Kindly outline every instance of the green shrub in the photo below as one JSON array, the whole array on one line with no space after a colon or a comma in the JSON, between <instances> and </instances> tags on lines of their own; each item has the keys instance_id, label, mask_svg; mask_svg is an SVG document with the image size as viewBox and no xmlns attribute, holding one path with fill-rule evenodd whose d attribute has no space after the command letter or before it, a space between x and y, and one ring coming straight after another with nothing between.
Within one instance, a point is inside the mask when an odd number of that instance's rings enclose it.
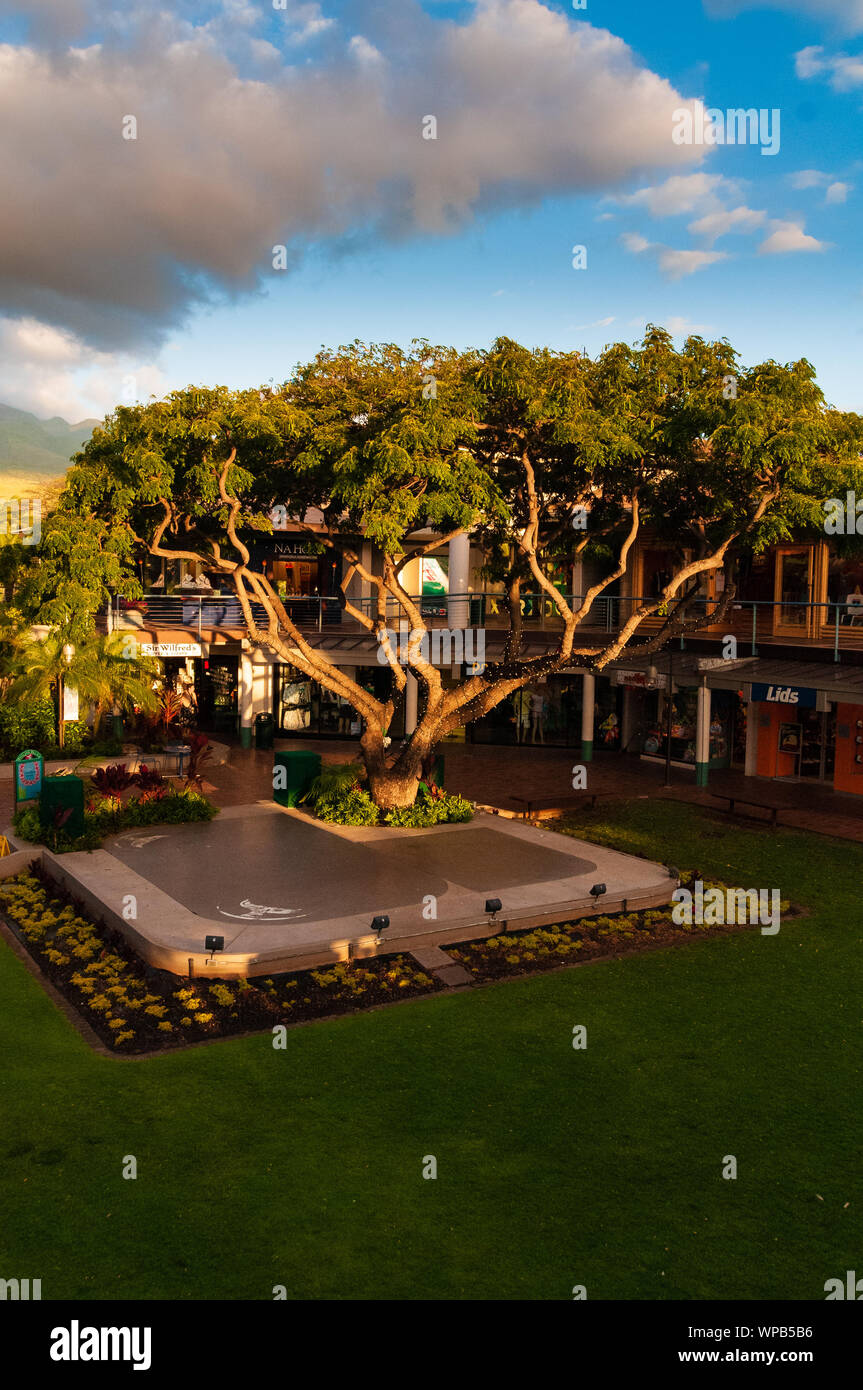
<instances>
[{"instance_id":1,"label":"green shrub","mask_svg":"<svg viewBox=\"0 0 863 1390\"><path fill-rule=\"evenodd\" d=\"M42 826L37 809L30 807L16 814L13 822L16 833L28 842L45 844L55 853L98 848L106 836L132 827L210 821L218 810L204 796L190 789L171 792L160 798L143 801L133 800L125 804L109 803L84 811L84 834L72 840L65 832Z\"/></svg>"},{"instance_id":2,"label":"green shrub","mask_svg":"<svg viewBox=\"0 0 863 1390\"><path fill-rule=\"evenodd\" d=\"M345 790L317 798L315 809L320 819L334 823L357 826L370 826L379 824L379 810L366 790L355 787L350 787Z\"/></svg>"},{"instance_id":3,"label":"green shrub","mask_svg":"<svg viewBox=\"0 0 863 1390\"><path fill-rule=\"evenodd\" d=\"M393 809L384 818L389 826L404 828L426 828L436 824L465 822L472 819L474 811L470 802L458 795L443 793L437 797L430 797L421 790L414 804L409 807Z\"/></svg>"},{"instance_id":4,"label":"green shrub","mask_svg":"<svg viewBox=\"0 0 863 1390\"><path fill-rule=\"evenodd\" d=\"M310 802L316 810L319 801L329 801L344 794L365 780L365 770L361 764L356 762L350 762L345 764L326 764L322 766L320 774L313 781L302 801Z\"/></svg>"},{"instance_id":5,"label":"green shrub","mask_svg":"<svg viewBox=\"0 0 863 1390\"><path fill-rule=\"evenodd\" d=\"M0 742L5 757L14 758L18 753L27 748L41 749L53 745L56 740L54 707L51 700L48 698L24 703L0 705Z\"/></svg>"}]
</instances>

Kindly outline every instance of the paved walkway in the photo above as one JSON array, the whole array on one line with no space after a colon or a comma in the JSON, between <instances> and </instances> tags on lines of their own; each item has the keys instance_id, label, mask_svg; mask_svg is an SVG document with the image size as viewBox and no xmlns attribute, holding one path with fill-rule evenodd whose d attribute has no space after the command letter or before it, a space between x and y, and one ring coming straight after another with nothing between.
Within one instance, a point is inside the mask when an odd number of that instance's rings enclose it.
<instances>
[{"instance_id":1,"label":"paved walkway","mask_svg":"<svg viewBox=\"0 0 863 1390\"><path fill-rule=\"evenodd\" d=\"M628 755L600 753L588 769L588 790L622 798L661 797L689 801L717 810L722 808L710 791L749 796L781 807L779 824L863 842L863 798L837 793L820 785L744 777L742 773L729 771L711 773L709 789L695 788L693 773L672 767L672 787L664 788L664 767ZM539 799L572 795L572 769L579 761L579 749L452 744L444 747L447 789L489 806L507 810L523 809L514 798L530 795ZM271 797L272 754L233 746L226 764L208 772L209 793L219 806L248 804ZM301 740L278 740L276 747L314 749L328 762L344 762L357 756L357 741ZM750 808L754 819L764 814Z\"/></svg>"}]
</instances>

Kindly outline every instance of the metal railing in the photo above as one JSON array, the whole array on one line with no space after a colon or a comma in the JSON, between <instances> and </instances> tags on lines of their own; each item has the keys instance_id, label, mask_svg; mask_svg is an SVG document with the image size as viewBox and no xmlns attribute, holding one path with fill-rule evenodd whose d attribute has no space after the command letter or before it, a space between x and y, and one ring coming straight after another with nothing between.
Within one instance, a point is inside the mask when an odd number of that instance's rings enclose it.
<instances>
[{"instance_id":1,"label":"metal railing","mask_svg":"<svg viewBox=\"0 0 863 1390\"><path fill-rule=\"evenodd\" d=\"M759 642L820 647L832 646L836 662L842 650L863 649L863 606L832 599L821 603L738 599L717 626L700 629L710 637L733 636L756 656ZM243 629L241 604L233 593L149 593L140 600L113 599L108 620L111 629L180 628L200 634L209 629ZM505 631L509 626L509 612L505 596L498 592L482 591L460 594L411 596L428 627L475 628ZM292 622L303 631L321 631L338 628L351 633L364 630L337 596L290 596L281 599ZM595 599L580 631L613 636L642 604L656 603L655 597L603 595ZM553 600L546 593L525 593L520 597L521 619L525 631L556 631L563 626ZM691 606L690 615L708 618L718 610L720 600L698 597ZM396 600L387 598L387 622L396 632L406 620ZM377 616L377 600L369 597L350 599L354 608L371 618ZM644 620L638 631L649 632L658 629L664 616L660 613ZM263 604L251 603L254 621L266 626L266 613ZM580 607L584 596L567 594L565 598L572 608Z\"/></svg>"}]
</instances>

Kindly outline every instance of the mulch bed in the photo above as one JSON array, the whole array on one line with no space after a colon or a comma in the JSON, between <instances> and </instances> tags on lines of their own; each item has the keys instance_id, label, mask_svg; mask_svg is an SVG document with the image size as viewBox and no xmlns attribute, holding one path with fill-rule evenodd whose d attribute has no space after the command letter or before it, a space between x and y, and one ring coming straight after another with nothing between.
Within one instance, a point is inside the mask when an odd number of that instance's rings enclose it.
<instances>
[{"instance_id":1,"label":"mulch bed","mask_svg":"<svg viewBox=\"0 0 863 1390\"><path fill-rule=\"evenodd\" d=\"M760 932L760 924L748 923L678 925L672 922L670 907L586 918L545 927L525 930L506 930L497 936L475 939L446 946L446 952L473 975L478 983L505 979L574 965L597 959L624 956L640 951L681 944L688 941L742 932ZM782 903L782 921L803 915L803 910L788 903ZM726 887L712 879L709 887ZM687 875L683 884L692 879Z\"/></svg>"},{"instance_id":2,"label":"mulch bed","mask_svg":"<svg viewBox=\"0 0 863 1390\"><path fill-rule=\"evenodd\" d=\"M27 874L0 881L0 917L56 990L114 1055L135 1054L182 1047L196 1042L330 1017L443 990L443 984L405 955L382 956L305 971L275 974L250 980L186 979L147 965L118 932L89 918L84 907L34 864Z\"/></svg>"}]
</instances>

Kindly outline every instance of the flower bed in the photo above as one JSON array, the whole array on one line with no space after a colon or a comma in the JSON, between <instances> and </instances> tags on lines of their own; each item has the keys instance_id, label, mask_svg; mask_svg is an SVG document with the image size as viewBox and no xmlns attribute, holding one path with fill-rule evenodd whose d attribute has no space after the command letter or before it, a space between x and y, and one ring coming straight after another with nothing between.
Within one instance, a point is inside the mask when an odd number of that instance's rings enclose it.
<instances>
[{"instance_id":1,"label":"flower bed","mask_svg":"<svg viewBox=\"0 0 863 1390\"><path fill-rule=\"evenodd\" d=\"M669 907L611 915L602 915L530 930L516 931L446 947L446 952L482 982L570 965L581 961L625 954L635 950L680 943L696 936L709 936L759 928L745 924L706 925L697 922L687 925L673 923ZM784 915L795 916L797 911L783 900L780 907ZM681 875L681 886L687 886L698 876L692 873ZM726 887L715 881L703 880L705 889Z\"/></svg>"},{"instance_id":2,"label":"flower bed","mask_svg":"<svg viewBox=\"0 0 863 1390\"><path fill-rule=\"evenodd\" d=\"M55 986L113 1051L133 1053L180 1046L189 1042L325 1016L431 992L444 986L404 956L379 957L351 965L339 964L317 970L275 975L252 983L246 980L187 980L145 965L117 932L89 920L76 903L48 878L33 870L0 881L0 913Z\"/></svg>"},{"instance_id":3,"label":"flower bed","mask_svg":"<svg viewBox=\"0 0 863 1390\"><path fill-rule=\"evenodd\" d=\"M162 824L176 824L209 821L217 814L217 808L202 794L191 789L160 786L155 789L146 787L136 798L124 801L119 794L104 794L96 790L87 797L84 814L84 834L71 838L63 829L42 825L36 807L29 807L16 813L13 822L16 832L27 842L45 844L55 853L97 849L104 838L129 828Z\"/></svg>"}]
</instances>

